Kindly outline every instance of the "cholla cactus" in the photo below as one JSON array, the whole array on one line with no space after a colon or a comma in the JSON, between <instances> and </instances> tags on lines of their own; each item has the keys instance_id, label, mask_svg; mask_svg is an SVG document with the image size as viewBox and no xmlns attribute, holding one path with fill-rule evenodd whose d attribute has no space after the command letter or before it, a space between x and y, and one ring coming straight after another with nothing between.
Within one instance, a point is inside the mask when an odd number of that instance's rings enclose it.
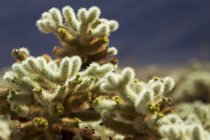
<instances>
[{"instance_id":1,"label":"cholla cactus","mask_svg":"<svg viewBox=\"0 0 210 140\"><path fill-rule=\"evenodd\" d=\"M172 94L171 96L174 100L176 103L181 102L190 101L201 100L205 102L209 102L210 100L210 67L207 63L206 65L202 64L194 64L194 65L181 71L175 72L174 71L174 76L177 84L176 88Z\"/></svg>"},{"instance_id":2,"label":"cholla cactus","mask_svg":"<svg viewBox=\"0 0 210 140\"><path fill-rule=\"evenodd\" d=\"M167 94L174 88L174 80L170 77L161 78L155 77L147 83L135 79L135 74L132 68L124 68L121 73L116 72L118 67L114 64L115 57L111 57L117 53L116 48L108 48L108 38L109 34L118 28L118 23L113 20L99 19L100 11L97 7L92 7L88 10L80 8L77 17L70 6L67 6L62 9L62 15L58 9L53 8L48 11L43 13L41 19L37 21L37 25L40 31L47 33L54 33L58 38L63 46L63 48L55 48L54 53L58 59L52 60L47 54L39 57L33 57L26 48L14 49L11 55L16 58L17 62L12 65L11 69L6 72L3 77L8 82L6 86L0 89L1 109L1 113L10 115L12 119L16 121L15 126L11 128L12 134L10 139L45 139L49 140L60 139L108 139L148 139L157 140L161 138L169 137L162 134L172 133L163 128L169 124L164 124L164 120L172 110L170 106L170 98L167 98ZM195 137L206 137L201 126L194 126L192 132L195 132ZM104 131L107 127L110 131ZM63 14L64 20L62 19Z\"/></svg>"},{"instance_id":3,"label":"cholla cactus","mask_svg":"<svg viewBox=\"0 0 210 140\"><path fill-rule=\"evenodd\" d=\"M114 70L114 66L110 64L104 64L102 67L95 63L92 63L88 68L83 71L80 71L82 63L80 57L76 56L68 57L63 58L59 64L52 60L48 61L43 57L36 57L28 56L24 61L13 64L11 70L5 73L3 78L9 82L14 86L7 97L8 103L9 101L11 111L18 115L13 117L23 118L27 120L27 122L20 122L19 126L21 131L30 131L24 134L38 133L40 131L48 132L46 134L50 133L55 127L64 130L73 129L78 127L80 122L83 118L87 119L86 121L94 119L98 119L98 114L93 112L92 118L85 118L85 115L92 112L90 111L91 105L91 100L94 100L95 96L100 93L99 86L102 80L101 79L105 74ZM47 139L50 135L46 135Z\"/></svg>"},{"instance_id":4,"label":"cholla cactus","mask_svg":"<svg viewBox=\"0 0 210 140\"><path fill-rule=\"evenodd\" d=\"M199 101L195 101L197 102L189 103L182 103L175 106L175 109L177 113L180 117L181 118L187 123L191 124L196 123L198 123L202 124L203 127L210 132L210 124L209 119L210 121L210 104L205 104Z\"/></svg>"},{"instance_id":5,"label":"cholla cactus","mask_svg":"<svg viewBox=\"0 0 210 140\"><path fill-rule=\"evenodd\" d=\"M106 127L110 128L116 132L126 136L132 136L133 138L152 137L158 136L158 132L154 128L159 126L156 123L158 119L168 112L163 111L169 106L169 99L163 96L173 89L174 85L173 79L169 77L163 79L155 77L147 83L139 82L135 77L133 69L129 68L125 68L120 75L116 73L114 65L110 64L99 65L96 63L92 63L89 67L84 70L81 70L82 63L80 57L76 56L62 58L59 64L53 60L49 60L44 57L33 57L29 55L25 60L16 62L10 71L6 72L3 78L9 82L13 86L7 96L7 101L10 107L7 111L10 113L14 113L11 118L19 120L18 127L12 134L21 138L28 138L37 134L37 138L54 139L60 135L54 131L73 131L76 135L74 136L81 136L83 132L79 135L77 129L79 129L79 124L83 121L100 121ZM126 123L114 120L117 118L111 118L112 114L118 115L122 118L126 120ZM99 125L94 129L101 129ZM91 109L95 107L95 111Z\"/></svg>"},{"instance_id":6,"label":"cholla cactus","mask_svg":"<svg viewBox=\"0 0 210 140\"><path fill-rule=\"evenodd\" d=\"M104 80L100 86L103 92L118 95L111 98L102 96L98 97L93 103L97 111L101 113L103 121L102 120L102 125L111 129L125 136L132 136L133 139L139 139L143 138L148 139L150 138L157 139L159 138L159 134L157 131L157 120L163 116L171 111L169 107L170 100L163 95L166 94L172 90L174 86L174 82L172 78L168 77L163 79L155 77L147 83L141 82L135 79L135 75L133 69L129 68L125 68L121 74L113 73L107 73ZM109 117L111 116L116 116L113 118Z\"/></svg>"},{"instance_id":7,"label":"cholla cactus","mask_svg":"<svg viewBox=\"0 0 210 140\"><path fill-rule=\"evenodd\" d=\"M193 122L189 123L184 122L179 116L172 114L170 114L166 116L159 120L159 122L161 125L159 129L160 133L162 137L162 140L209 140L210 138L210 133L204 129L202 125L198 123Z\"/></svg>"},{"instance_id":8,"label":"cholla cactus","mask_svg":"<svg viewBox=\"0 0 210 140\"><path fill-rule=\"evenodd\" d=\"M116 63L116 58L112 56L117 54L115 47L108 48L109 41L108 36L109 38L110 33L118 29L118 23L114 20L109 20L98 17L100 16L100 9L97 7L92 7L88 10L84 8L79 9L77 15L75 13L73 9L69 6L64 6L62 12L56 8L51 8L48 12L44 12L41 17L41 19L37 21L37 25L39 30L44 33L54 33L57 38L59 39L61 44L62 44L63 48L55 47L53 52L57 58L62 58L66 56L79 55L82 59L83 63L83 67L87 66L92 62L97 62L101 64L105 63L110 62L114 64Z\"/></svg>"}]
</instances>

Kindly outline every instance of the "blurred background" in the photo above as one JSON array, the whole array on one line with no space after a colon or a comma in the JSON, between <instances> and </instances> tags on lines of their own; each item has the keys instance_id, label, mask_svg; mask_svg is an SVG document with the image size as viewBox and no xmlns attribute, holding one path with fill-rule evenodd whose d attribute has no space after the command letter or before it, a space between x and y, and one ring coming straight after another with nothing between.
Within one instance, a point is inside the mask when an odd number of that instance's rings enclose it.
<instances>
[{"instance_id":1,"label":"blurred background","mask_svg":"<svg viewBox=\"0 0 210 140\"><path fill-rule=\"evenodd\" d=\"M10 56L12 48L26 47L30 49L32 55L37 56L46 53L50 53L53 47L60 44L54 35L50 34L44 34L40 33L35 25L36 21L40 18L41 14L52 7L56 7L61 8L66 5L70 5L77 11L79 7L84 7L88 8L93 5L101 7L102 17L117 20L120 24L120 28L110 36L110 46L114 46L118 48L119 52L120 66L131 66L133 67L155 65L180 65L185 64L192 60L209 61L210 59L210 0L149 0L145 1L139 0L43 0L39 1L35 0L0 0L0 68L10 66L14 60Z\"/></svg>"}]
</instances>

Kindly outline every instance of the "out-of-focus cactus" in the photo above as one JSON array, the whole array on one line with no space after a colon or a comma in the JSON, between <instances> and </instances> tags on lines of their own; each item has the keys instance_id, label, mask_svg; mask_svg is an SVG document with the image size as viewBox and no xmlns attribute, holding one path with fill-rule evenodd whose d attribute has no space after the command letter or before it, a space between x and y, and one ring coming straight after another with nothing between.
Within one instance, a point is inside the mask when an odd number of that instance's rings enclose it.
<instances>
[{"instance_id":1,"label":"out-of-focus cactus","mask_svg":"<svg viewBox=\"0 0 210 140\"><path fill-rule=\"evenodd\" d=\"M9 140L10 138L11 131L10 127L10 123L11 123L9 118L5 116L0 116L0 139L5 140Z\"/></svg>"},{"instance_id":2,"label":"out-of-focus cactus","mask_svg":"<svg viewBox=\"0 0 210 140\"><path fill-rule=\"evenodd\" d=\"M175 79L176 83L176 87L173 93L170 95L173 99L175 103L190 101L201 100L205 102L210 102L210 65L206 64L202 64L196 63L189 67L182 70L173 72L172 74Z\"/></svg>"},{"instance_id":3,"label":"out-of-focus cactus","mask_svg":"<svg viewBox=\"0 0 210 140\"><path fill-rule=\"evenodd\" d=\"M204 128L210 132L210 104L205 104L199 101L195 101L197 102L187 103L181 103L175 106L175 110L178 115L187 123L191 124L195 123L199 123L203 125Z\"/></svg>"},{"instance_id":4,"label":"out-of-focus cactus","mask_svg":"<svg viewBox=\"0 0 210 140\"><path fill-rule=\"evenodd\" d=\"M100 9L94 6L89 9L81 8L77 11L77 16L71 6L65 6L61 11L56 8L52 8L48 11L43 13L41 17L37 22L38 29L44 33L53 33L59 40L63 48L55 47L53 51L55 56L59 59L64 58L62 57L68 56L77 55L81 57L83 62L83 67L87 67L91 62L97 62L103 64L109 62L114 64L118 62L114 56L118 53L114 47L109 47L109 37L110 33L118 29L118 22L114 20L108 20L100 17Z\"/></svg>"},{"instance_id":5,"label":"out-of-focus cactus","mask_svg":"<svg viewBox=\"0 0 210 140\"><path fill-rule=\"evenodd\" d=\"M203 127L200 123L193 122L193 121L189 123L190 122L184 122L178 115L170 114L163 117L163 118L159 120L160 126L159 130L162 137L162 140L209 140L210 138L210 133L206 130Z\"/></svg>"}]
</instances>

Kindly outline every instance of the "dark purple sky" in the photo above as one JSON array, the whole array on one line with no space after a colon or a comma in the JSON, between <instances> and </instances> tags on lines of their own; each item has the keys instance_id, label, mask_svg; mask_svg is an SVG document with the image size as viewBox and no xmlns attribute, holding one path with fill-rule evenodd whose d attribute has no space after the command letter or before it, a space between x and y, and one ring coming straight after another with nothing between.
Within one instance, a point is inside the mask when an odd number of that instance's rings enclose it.
<instances>
[{"instance_id":1,"label":"dark purple sky","mask_svg":"<svg viewBox=\"0 0 210 140\"><path fill-rule=\"evenodd\" d=\"M0 0L0 67L12 65L13 60L10 56L10 53L13 48L26 47L31 50L31 54L37 56L47 52L49 53L54 46L59 44L56 38L52 34L48 35L39 32L35 25L36 20L40 18L41 13L53 7L61 8L66 5L70 5L77 11L78 8L83 7L89 8L91 6L95 5L100 7L102 11L102 17L119 20L120 26L119 30L111 34L111 40L110 45L119 48L119 56L121 64L130 65L141 65L162 64L185 63L193 58L197 58L201 60L210 61L210 0L127 0L38 0Z\"/></svg>"}]
</instances>

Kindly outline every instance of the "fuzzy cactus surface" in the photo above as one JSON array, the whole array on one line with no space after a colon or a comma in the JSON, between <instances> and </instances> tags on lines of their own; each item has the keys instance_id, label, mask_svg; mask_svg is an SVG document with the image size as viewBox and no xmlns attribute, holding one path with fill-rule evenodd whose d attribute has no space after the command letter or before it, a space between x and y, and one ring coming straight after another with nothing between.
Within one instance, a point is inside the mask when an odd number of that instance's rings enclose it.
<instances>
[{"instance_id":1,"label":"fuzzy cactus surface","mask_svg":"<svg viewBox=\"0 0 210 140\"><path fill-rule=\"evenodd\" d=\"M94 6L88 9L80 8L76 14L71 6L66 6L61 9L53 8L42 14L40 19L36 23L39 30L43 33L53 33L58 39L63 47L55 47L53 51L55 59L46 54L36 57L32 56L27 48L13 49L12 54L16 61L5 73L2 77L4 82L0 86L0 110L1 116L8 123L0 123L0 138L7 140L103 140L210 140L209 117L209 106L205 104L198 102L190 104L173 104L173 96L169 96L175 86L175 82L173 78L168 76L162 78L155 76L147 82L142 81L136 78L135 70L130 67L119 69L115 55L118 53L117 48L109 46L109 37L110 33L117 30L119 25L117 21L100 18L100 9ZM187 112L194 115L189 117ZM206 78L205 73L202 78ZM198 108L202 105L202 109Z\"/></svg>"},{"instance_id":2,"label":"fuzzy cactus surface","mask_svg":"<svg viewBox=\"0 0 210 140\"><path fill-rule=\"evenodd\" d=\"M68 56L77 55L81 57L83 62L83 67L87 67L90 63L94 61L103 64L109 62L114 64L118 62L114 56L117 52L115 47L109 47L109 37L110 33L116 31L119 25L117 21L100 18L101 11L98 7L94 6L88 9L84 8L80 8L76 14L73 9L73 8L69 6L65 6L60 10L56 8L52 8L48 11L43 13L41 17L36 24L39 30L44 33L52 33L58 38L60 42L63 47L55 47L53 51L54 55L58 58L58 60L64 57Z\"/></svg>"}]
</instances>

